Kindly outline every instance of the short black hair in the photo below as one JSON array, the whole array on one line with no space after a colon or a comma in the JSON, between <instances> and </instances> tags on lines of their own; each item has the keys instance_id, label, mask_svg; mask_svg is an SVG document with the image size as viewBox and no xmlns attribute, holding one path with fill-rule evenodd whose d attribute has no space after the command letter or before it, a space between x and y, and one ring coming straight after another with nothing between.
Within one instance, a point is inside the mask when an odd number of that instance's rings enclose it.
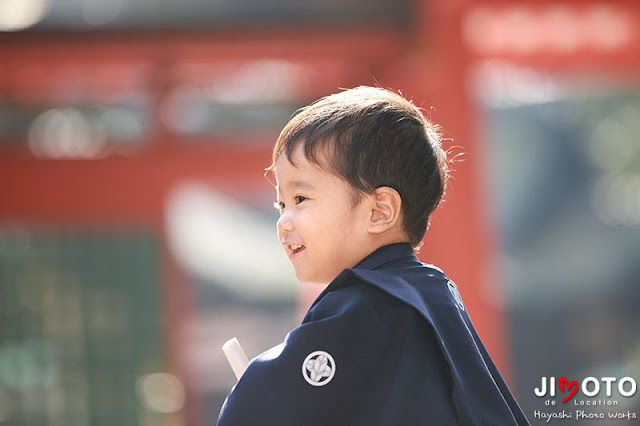
<instances>
[{"instance_id":1,"label":"short black hair","mask_svg":"<svg viewBox=\"0 0 640 426\"><path fill-rule=\"evenodd\" d=\"M419 245L426 232L430 216L444 197L448 173L446 154L442 147L440 127L427 120L419 108L399 94L383 88L361 86L325 97L299 110L286 125L280 134L273 149L272 164L267 170L273 170L277 160L283 153L293 165L293 151L300 145L307 160L331 172L345 180L354 190L354 205L358 202L363 193L370 194L380 187L391 187L398 192L402 200L402 215L403 225L411 244L415 247Z\"/></svg>"}]
</instances>

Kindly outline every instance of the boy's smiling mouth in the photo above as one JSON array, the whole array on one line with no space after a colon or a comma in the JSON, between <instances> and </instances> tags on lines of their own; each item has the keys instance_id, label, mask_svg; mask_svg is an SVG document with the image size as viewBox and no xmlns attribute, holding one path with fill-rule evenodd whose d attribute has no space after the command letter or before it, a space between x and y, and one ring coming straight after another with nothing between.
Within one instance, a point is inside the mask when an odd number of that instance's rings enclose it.
<instances>
[{"instance_id":1,"label":"boy's smiling mouth","mask_svg":"<svg viewBox=\"0 0 640 426\"><path fill-rule=\"evenodd\" d=\"M285 244L285 246L288 250L290 252L289 257L292 258L303 251L306 247L302 244Z\"/></svg>"}]
</instances>

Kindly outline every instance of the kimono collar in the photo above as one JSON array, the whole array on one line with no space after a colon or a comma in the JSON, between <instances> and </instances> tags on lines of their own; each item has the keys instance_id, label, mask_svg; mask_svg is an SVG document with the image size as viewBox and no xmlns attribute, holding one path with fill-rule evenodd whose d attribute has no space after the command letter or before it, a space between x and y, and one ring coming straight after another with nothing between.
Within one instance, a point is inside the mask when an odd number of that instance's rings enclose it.
<instances>
[{"instance_id":1,"label":"kimono collar","mask_svg":"<svg viewBox=\"0 0 640 426\"><path fill-rule=\"evenodd\" d=\"M405 243L396 243L384 246L377 249L362 260L357 265L352 268L355 269L367 269L371 270L378 269L389 263L401 258L408 257L412 257L418 260L410 243L403 242Z\"/></svg>"},{"instance_id":2,"label":"kimono collar","mask_svg":"<svg viewBox=\"0 0 640 426\"><path fill-rule=\"evenodd\" d=\"M325 295L341 286L348 278L352 276L355 270L372 270L379 269L401 258L412 258L419 262L410 243L396 243L384 246L377 249L363 259L356 265L352 268L345 269L323 290L313 303L309 309L302 323L306 322L310 311Z\"/></svg>"}]
</instances>

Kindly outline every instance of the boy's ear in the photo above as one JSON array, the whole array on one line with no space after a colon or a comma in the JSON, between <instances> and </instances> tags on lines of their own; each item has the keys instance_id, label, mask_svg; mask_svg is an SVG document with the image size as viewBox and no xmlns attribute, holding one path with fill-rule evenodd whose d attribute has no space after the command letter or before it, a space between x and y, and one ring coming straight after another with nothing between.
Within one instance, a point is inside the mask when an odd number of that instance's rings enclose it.
<instances>
[{"instance_id":1,"label":"boy's ear","mask_svg":"<svg viewBox=\"0 0 640 426\"><path fill-rule=\"evenodd\" d=\"M380 234L395 227L401 221L401 213L402 201L398 192L394 189L390 187L378 187L372 195L372 207L370 221L368 231L373 234Z\"/></svg>"}]
</instances>

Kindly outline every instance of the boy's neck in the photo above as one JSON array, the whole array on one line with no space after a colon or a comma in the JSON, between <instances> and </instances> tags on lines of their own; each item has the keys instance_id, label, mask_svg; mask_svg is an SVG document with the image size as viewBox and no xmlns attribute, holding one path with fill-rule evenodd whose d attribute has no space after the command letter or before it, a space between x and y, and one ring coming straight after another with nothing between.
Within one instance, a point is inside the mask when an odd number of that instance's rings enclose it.
<instances>
[{"instance_id":1,"label":"boy's neck","mask_svg":"<svg viewBox=\"0 0 640 426\"><path fill-rule=\"evenodd\" d=\"M403 233L398 232L396 233L386 233L377 235L373 238L369 247L368 254L370 254L382 247L398 243L410 243L409 238Z\"/></svg>"}]
</instances>

